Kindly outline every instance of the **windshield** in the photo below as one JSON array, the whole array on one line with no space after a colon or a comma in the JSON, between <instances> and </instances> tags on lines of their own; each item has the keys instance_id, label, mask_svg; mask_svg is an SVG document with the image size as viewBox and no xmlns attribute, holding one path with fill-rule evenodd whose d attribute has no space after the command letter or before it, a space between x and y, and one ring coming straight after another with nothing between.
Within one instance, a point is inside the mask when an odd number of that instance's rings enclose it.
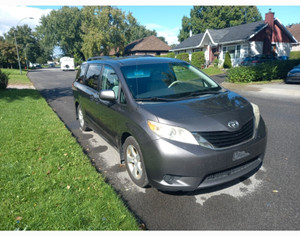
<instances>
[{"instance_id":1,"label":"windshield","mask_svg":"<svg viewBox=\"0 0 300 236\"><path fill-rule=\"evenodd\" d=\"M221 87L203 73L194 67L186 63L160 63L158 64L150 64L127 66L122 67L121 70L129 88L133 96L136 100L150 100L157 101L165 99L178 99L210 93L214 93L222 89Z\"/></svg>"}]
</instances>

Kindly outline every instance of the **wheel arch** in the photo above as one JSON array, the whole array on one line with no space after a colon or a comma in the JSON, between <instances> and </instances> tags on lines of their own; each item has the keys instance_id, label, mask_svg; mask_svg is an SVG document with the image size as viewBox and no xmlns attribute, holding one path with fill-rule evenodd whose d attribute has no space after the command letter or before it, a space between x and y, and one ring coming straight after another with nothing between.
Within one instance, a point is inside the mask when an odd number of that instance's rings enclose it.
<instances>
[{"instance_id":1,"label":"wheel arch","mask_svg":"<svg viewBox=\"0 0 300 236\"><path fill-rule=\"evenodd\" d=\"M119 153L120 151L120 162L123 163L124 163L125 158L123 154L123 145L128 137L133 136L128 132L124 132L121 137L120 142Z\"/></svg>"}]
</instances>

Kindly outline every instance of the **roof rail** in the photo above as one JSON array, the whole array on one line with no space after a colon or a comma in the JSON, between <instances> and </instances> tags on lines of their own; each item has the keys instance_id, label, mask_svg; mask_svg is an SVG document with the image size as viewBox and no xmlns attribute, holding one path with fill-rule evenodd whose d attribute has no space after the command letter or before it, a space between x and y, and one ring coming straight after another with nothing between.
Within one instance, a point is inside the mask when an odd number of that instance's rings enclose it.
<instances>
[{"instance_id":1,"label":"roof rail","mask_svg":"<svg viewBox=\"0 0 300 236\"><path fill-rule=\"evenodd\" d=\"M109 56L95 56L97 57L92 57L88 58L87 62L88 61L99 60L104 60L113 59Z\"/></svg>"},{"instance_id":2,"label":"roof rail","mask_svg":"<svg viewBox=\"0 0 300 236\"><path fill-rule=\"evenodd\" d=\"M125 56L125 58L133 58L146 57L155 57L152 55L132 55L130 56Z\"/></svg>"}]
</instances>

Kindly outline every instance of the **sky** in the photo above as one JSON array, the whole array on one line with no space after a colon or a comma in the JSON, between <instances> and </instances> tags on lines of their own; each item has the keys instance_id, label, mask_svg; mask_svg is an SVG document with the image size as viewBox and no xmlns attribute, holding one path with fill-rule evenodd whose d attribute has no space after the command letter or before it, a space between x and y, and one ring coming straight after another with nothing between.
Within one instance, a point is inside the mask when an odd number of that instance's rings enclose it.
<instances>
[{"instance_id":1,"label":"sky","mask_svg":"<svg viewBox=\"0 0 300 236\"><path fill-rule=\"evenodd\" d=\"M184 0L185 5L176 4L176 0L171 1L167 0L151 0L153 1L143 0L143 6L135 0L86 0L83 5L108 5L106 2L119 8L127 13L130 11L140 24L146 26L147 29L156 30L158 36L164 36L169 45L178 43L177 38L181 25L181 21L184 16L190 17L190 11L193 5L199 5L200 0ZM53 0L46 0L42 1L32 0L12 0L8 1L0 0L0 36L7 32L12 26L27 24L33 29L37 25L39 24L39 20L42 15L47 15L52 9L57 10L63 6L58 4L82 6L83 0ZM256 5L258 8L263 18L270 8L275 13L275 17L285 26L291 24L300 23L300 3L297 4L291 0L286 0L284 5L277 5L282 3L282 1L274 0L264 0L262 7L259 2L248 0L240 0L238 4L249 5ZM206 4L222 5L220 3L224 4L222 0L202 0L201 3ZM28 19L28 17L32 17L35 19ZM234 4L229 2L227 5ZM29 5L21 5L25 3ZM270 2L270 6L266 4Z\"/></svg>"}]
</instances>

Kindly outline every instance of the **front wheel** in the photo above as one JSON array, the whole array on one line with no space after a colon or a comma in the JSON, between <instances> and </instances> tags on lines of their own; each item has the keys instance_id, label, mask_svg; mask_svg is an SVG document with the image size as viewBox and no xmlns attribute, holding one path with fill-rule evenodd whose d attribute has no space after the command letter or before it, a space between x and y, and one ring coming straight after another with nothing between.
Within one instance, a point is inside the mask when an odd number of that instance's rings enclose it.
<instances>
[{"instance_id":1,"label":"front wheel","mask_svg":"<svg viewBox=\"0 0 300 236\"><path fill-rule=\"evenodd\" d=\"M123 146L123 152L125 159L126 168L130 177L134 183L140 187L144 188L149 184L148 180L141 150L136 140L132 136L127 138Z\"/></svg>"},{"instance_id":2,"label":"front wheel","mask_svg":"<svg viewBox=\"0 0 300 236\"><path fill-rule=\"evenodd\" d=\"M78 105L77 110L77 116L79 121L80 127L83 131L89 131L90 129L86 124L85 120L84 119L82 110L80 105Z\"/></svg>"}]
</instances>

